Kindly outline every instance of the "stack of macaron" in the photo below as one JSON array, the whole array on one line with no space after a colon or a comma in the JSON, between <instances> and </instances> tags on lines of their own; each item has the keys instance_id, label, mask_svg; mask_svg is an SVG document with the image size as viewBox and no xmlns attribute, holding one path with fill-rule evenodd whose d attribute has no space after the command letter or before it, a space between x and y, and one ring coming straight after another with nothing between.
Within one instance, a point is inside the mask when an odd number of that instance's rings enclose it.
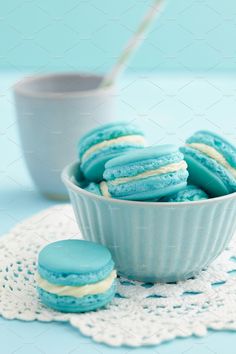
<instances>
[{"instance_id":1,"label":"stack of macaron","mask_svg":"<svg viewBox=\"0 0 236 354\"><path fill-rule=\"evenodd\" d=\"M126 200L143 201L175 202L196 201L228 194L236 191L236 148L224 139L213 133L206 131L197 132L187 139L185 146L179 148L173 145L166 145L148 146L147 142L141 129L130 123L124 122L118 122L102 126L87 133L80 141L78 145L80 164L80 170L86 182L84 188L90 192L106 198L113 198Z\"/></svg>"}]
</instances>

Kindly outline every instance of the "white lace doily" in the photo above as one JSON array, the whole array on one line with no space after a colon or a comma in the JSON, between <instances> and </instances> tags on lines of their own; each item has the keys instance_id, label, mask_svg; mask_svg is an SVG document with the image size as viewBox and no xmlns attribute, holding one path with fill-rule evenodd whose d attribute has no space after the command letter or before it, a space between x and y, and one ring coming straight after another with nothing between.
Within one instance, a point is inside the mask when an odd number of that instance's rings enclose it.
<instances>
[{"instance_id":1,"label":"white lace doily","mask_svg":"<svg viewBox=\"0 0 236 354\"><path fill-rule=\"evenodd\" d=\"M71 206L67 205L61 205L46 210L19 224L8 234L0 238L0 314L7 319L18 319L28 321L34 320L45 321L67 321L73 326L79 329L84 335L92 337L95 341L114 346L124 345L135 346L159 344L163 341L173 339L177 337L185 337L193 335L203 336L207 333L207 329L223 330L227 329L236 330L236 282L234 276L236 272L236 238L230 246L207 270L202 272L198 278L175 284L146 284L119 279L117 296L106 309L83 314L64 314L51 310L40 303L36 292L34 276L38 251L46 244L59 239L80 237Z\"/></svg>"}]
</instances>

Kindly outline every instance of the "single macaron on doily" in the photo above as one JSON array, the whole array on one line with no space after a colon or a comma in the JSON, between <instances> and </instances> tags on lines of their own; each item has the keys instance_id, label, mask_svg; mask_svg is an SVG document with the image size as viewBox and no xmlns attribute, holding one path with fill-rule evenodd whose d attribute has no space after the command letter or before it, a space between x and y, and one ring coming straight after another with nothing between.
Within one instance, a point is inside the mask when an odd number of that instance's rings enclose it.
<instances>
[{"instance_id":1,"label":"single macaron on doily","mask_svg":"<svg viewBox=\"0 0 236 354\"><path fill-rule=\"evenodd\" d=\"M78 146L79 157L81 164L81 170L88 181L98 182L103 179L104 166L107 161L123 153L134 149L138 149L142 148L147 144L142 130L134 125L126 122L115 122L113 123L107 124L90 131L80 139Z\"/></svg>"},{"instance_id":2,"label":"single macaron on doily","mask_svg":"<svg viewBox=\"0 0 236 354\"><path fill-rule=\"evenodd\" d=\"M138 151L134 151L124 154L109 161L105 164L104 180L101 184L104 197L111 197L121 199L142 201L147 200L153 200L177 192L186 186L188 175L186 162L183 159L183 154L173 145L159 145L161 146L148 147Z\"/></svg>"},{"instance_id":3,"label":"single macaron on doily","mask_svg":"<svg viewBox=\"0 0 236 354\"><path fill-rule=\"evenodd\" d=\"M189 177L189 183L194 184L202 188L212 197L216 197L236 192L236 149L233 145L223 138L215 133L208 131L198 131L186 140L186 144L181 150L188 165Z\"/></svg>"},{"instance_id":4,"label":"single macaron on doily","mask_svg":"<svg viewBox=\"0 0 236 354\"><path fill-rule=\"evenodd\" d=\"M116 272L114 269L114 263L110 252L106 247L96 243L80 240L69 239L50 243L41 250L38 257L37 288L39 296L43 304L58 311L65 312L85 312L97 309L103 307L113 299L116 289Z\"/></svg>"}]
</instances>

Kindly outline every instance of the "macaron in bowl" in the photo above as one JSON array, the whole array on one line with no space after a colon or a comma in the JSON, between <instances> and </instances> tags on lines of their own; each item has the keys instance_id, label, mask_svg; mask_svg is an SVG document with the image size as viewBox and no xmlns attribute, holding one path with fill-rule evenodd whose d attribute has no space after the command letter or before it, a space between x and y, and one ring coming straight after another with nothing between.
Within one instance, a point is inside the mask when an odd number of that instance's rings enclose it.
<instances>
[{"instance_id":1,"label":"macaron in bowl","mask_svg":"<svg viewBox=\"0 0 236 354\"><path fill-rule=\"evenodd\" d=\"M186 140L186 144L181 150L188 165L189 177L189 182L202 188L212 197L222 196L231 193L236 192L236 148L225 139L215 133L208 131L198 131Z\"/></svg>"},{"instance_id":2,"label":"macaron in bowl","mask_svg":"<svg viewBox=\"0 0 236 354\"><path fill-rule=\"evenodd\" d=\"M85 188L85 190L86 190L97 195L103 196L101 195L103 195L100 187L100 184L99 184L92 182L88 184Z\"/></svg>"},{"instance_id":3,"label":"macaron in bowl","mask_svg":"<svg viewBox=\"0 0 236 354\"><path fill-rule=\"evenodd\" d=\"M151 202L135 201L107 198L91 193L74 183L74 175L79 168L79 162L68 166L63 171L62 178L68 190L78 225L84 238L88 240L106 245L109 249L115 262L118 273L128 278L146 282L174 282L190 278L197 275L201 270L206 268L225 248L228 244L236 230L236 193L231 194L216 198L193 201L186 201L181 203L171 202L166 203L160 202Z\"/></svg>"},{"instance_id":4,"label":"macaron in bowl","mask_svg":"<svg viewBox=\"0 0 236 354\"><path fill-rule=\"evenodd\" d=\"M127 122L116 122L107 124L90 131L80 139L78 146L79 157L81 164L81 169L86 179L90 181L97 182L101 181L103 178L104 166L107 161L125 152L135 149L141 149L146 145L146 141L144 137L144 133L136 126Z\"/></svg>"},{"instance_id":5,"label":"macaron in bowl","mask_svg":"<svg viewBox=\"0 0 236 354\"><path fill-rule=\"evenodd\" d=\"M105 165L105 170L103 175L105 182L102 182L102 188L106 197L111 197L120 199L135 200L153 200L177 192L186 186L188 175L186 162L183 159L183 154L173 145L161 145L163 146L146 147L139 151L134 151L127 153L108 161Z\"/></svg>"},{"instance_id":6,"label":"macaron in bowl","mask_svg":"<svg viewBox=\"0 0 236 354\"><path fill-rule=\"evenodd\" d=\"M84 312L94 310L102 307L111 301L115 294L116 285L115 281L116 275L114 268L114 263L112 259L111 254L107 248L99 244L81 240L72 239L54 242L49 244L40 251L38 258L37 290L42 303L49 307L62 312Z\"/></svg>"},{"instance_id":7,"label":"macaron in bowl","mask_svg":"<svg viewBox=\"0 0 236 354\"><path fill-rule=\"evenodd\" d=\"M180 202L193 201L197 201L201 200L208 199L208 196L203 190L196 186L192 185L187 185L187 186L176 193L170 195L162 198L161 199L160 201L167 202Z\"/></svg>"}]
</instances>

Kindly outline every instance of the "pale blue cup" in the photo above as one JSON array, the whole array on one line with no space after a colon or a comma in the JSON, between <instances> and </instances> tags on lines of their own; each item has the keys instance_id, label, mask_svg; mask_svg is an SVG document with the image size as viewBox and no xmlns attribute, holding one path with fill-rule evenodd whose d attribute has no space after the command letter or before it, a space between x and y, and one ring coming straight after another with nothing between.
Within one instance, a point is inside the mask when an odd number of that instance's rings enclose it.
<instances>
[{"instance_id":1,"label":"pale blue cup","mask_svg":"<svg viewBox=\"0 0 236 354\"><path fill-rule=\"evenodd\" d=\"M116 119L116 89L112 86L104 88L99 87L104 77L92 74L68 73L54 73L51 74L27 77L23 79L13 86L19 132L23 152L29 172L38 190L45 196L52 199L67 199L68 195L60 177L63 167L76 158L76 151L75 147L79 139L88 131L100 125L110 123Z\"/></svg>"},{"instance_id":2,"label":"pale blue cup","mask_svg":"<svg viewBox=\"0 0 236 354\"><path fill-rule=\"evenodd\" d=\"M148 202L124 201L116 199L108 199L91 193L79 187L75 181L78 180L79 163L75 163L66 167L63 172L62 178L68 190L78 224L83 236L87 240L103 244L109 248L113 256L119 274L131 279L147 282L174 282L187 279L197 275L202 270L206 268L226 247L234 234L236 226L236 193L212 199L192 202L174 203Z\"/></svg>"}]
</instances>

